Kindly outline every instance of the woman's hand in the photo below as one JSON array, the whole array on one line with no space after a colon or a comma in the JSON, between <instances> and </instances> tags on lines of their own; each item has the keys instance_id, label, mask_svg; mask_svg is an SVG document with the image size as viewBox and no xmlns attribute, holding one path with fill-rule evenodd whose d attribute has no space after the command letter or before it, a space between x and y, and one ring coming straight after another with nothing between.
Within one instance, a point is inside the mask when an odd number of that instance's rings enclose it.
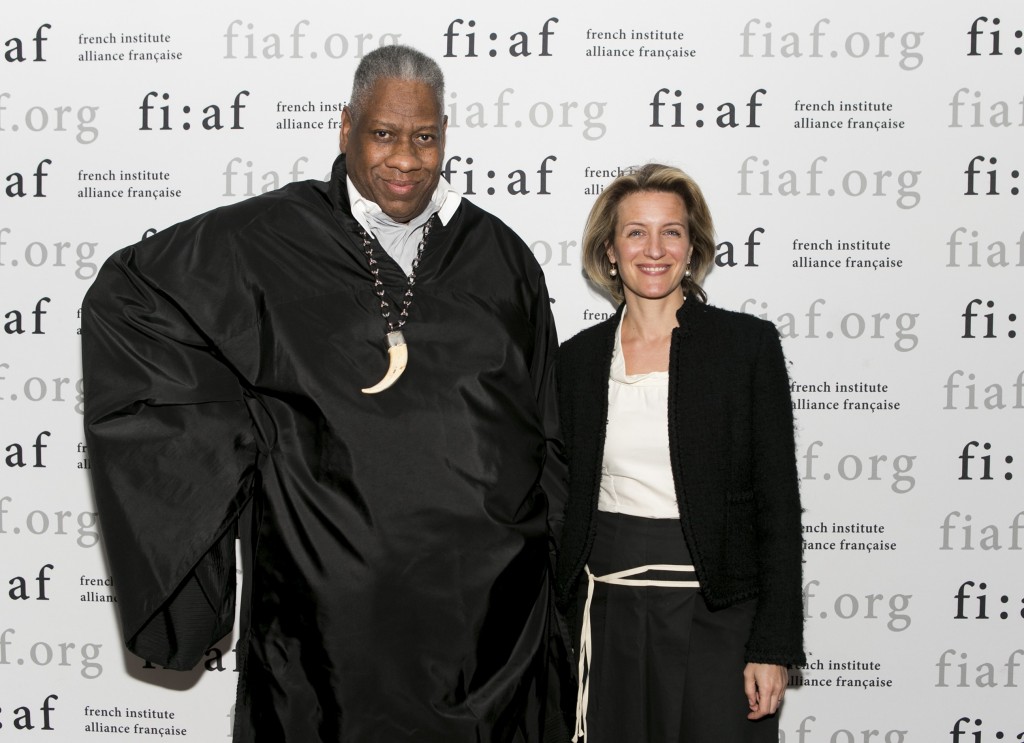
<instances>
[{"instance_id":1,"label":"woman's hand","mask_svg":"<svg viewBox=\"0 0 1024 743\"><path fill-rule=\"evenodd\" d=\"M744 670L744 689L747 697L750 710L748 719L755 720L776 713L782 700L788 681L788 674L785 666L759 663L748 663Z\"/></svg>"}]
</instances>

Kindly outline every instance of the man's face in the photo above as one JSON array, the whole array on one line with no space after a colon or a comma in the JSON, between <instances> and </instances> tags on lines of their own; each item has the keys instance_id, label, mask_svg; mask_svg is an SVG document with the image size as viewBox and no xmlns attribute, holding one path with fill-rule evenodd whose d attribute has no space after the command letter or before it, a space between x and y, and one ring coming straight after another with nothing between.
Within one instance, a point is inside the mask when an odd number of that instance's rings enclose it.
<instances>
[{"instance_id":1,"label":"man's face","mask_svg":"<svg viewBox=\"0 0 1024 743\"><path fill-rule=\"evenodd\" d=\"M377 203L389 217L400 223L406 223L425 209L438 183L443 158L447 117L442 117L433 90L426 83L384 78L373 87L364 107L353 116L347 108L342 112L341 149L346 155L348 174L361 195Z\"/></svg>"}]
</instances>

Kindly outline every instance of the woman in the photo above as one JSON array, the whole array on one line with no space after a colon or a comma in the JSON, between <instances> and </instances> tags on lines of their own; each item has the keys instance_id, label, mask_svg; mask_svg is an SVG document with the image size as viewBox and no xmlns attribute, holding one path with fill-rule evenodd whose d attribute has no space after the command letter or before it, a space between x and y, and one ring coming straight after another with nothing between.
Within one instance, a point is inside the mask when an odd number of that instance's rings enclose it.
<instances>
[{"instance_id":1,"label":"woman","mask_svg":"<svg viewBox=\"0 0 1024 743\"><path fill-rule=\"evenodd\" d=\"M614 180L596 200L584 234L583 261L589 279L622 303L613 317L576 335L560 348L558 366L559 405L570 469L570 493L557 569L559 601L579 633L580 679L576 737L594 743L634 741L741 742L778 741L777 711L787 682L787 665L803 663L800 509L787 371L777 331L768 321L711 307L700 284L715 256L711 215L697 183L676 168L651 163Z\"/></svg>"}]
</instances>

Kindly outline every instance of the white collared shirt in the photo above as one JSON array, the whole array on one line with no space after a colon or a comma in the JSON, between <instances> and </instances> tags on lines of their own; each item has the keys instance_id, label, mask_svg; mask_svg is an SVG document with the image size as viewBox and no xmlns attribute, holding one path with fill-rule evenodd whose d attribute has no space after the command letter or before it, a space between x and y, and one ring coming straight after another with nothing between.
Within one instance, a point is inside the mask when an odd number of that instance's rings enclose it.
<instances>
[{"instance_id":1,"label":"white collared shirt","mask_svg":"<svg viewBox=\"0 0 1024 743\"><path fill-rule=\"evenodd\" d=\"M349 176L346 176L346 186L353 216L366 231L375 236L389 256L396 261L406 274L410 273L418 250L420 236L416 233L435 211L444 226L454 215L461 201L461 194L455 191L442 176L424 212L404 224L396 222L386 215L379 205L361 195Z\"/></svg>"}]
</instances>

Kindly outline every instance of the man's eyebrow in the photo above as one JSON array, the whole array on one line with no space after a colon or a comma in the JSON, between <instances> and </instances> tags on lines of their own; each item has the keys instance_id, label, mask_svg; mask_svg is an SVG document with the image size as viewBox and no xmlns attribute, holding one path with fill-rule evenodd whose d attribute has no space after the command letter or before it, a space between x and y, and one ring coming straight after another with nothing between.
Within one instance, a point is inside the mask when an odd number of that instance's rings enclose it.
<instances>
[{"instance_id":1,"label":"man's eyebrow","mask_svg":"<svg viewBox=\"0 0 1024 743\"><path fill-rule=\"evenodd\" d=\"M370 127L375 127L393 129L400 129L402 125L390 120L379 118L366 120L366 125ZM426 129L439 130L441 126L436 122L433 121L413 124L412 127L415 130L422 130Z\"/></svg>"}]
</instances>

